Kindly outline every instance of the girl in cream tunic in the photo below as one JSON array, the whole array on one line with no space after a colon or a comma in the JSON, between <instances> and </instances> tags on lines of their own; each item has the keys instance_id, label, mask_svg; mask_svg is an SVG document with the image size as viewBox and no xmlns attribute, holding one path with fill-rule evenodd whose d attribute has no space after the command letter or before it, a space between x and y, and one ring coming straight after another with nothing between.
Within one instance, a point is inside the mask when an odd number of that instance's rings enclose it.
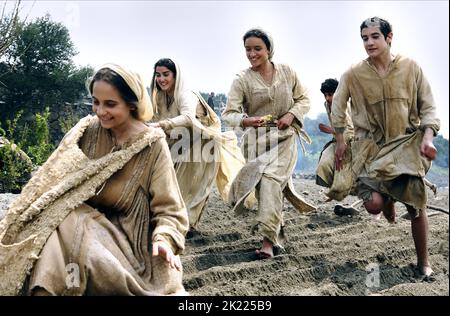
<instances>
[{"instance_id":1,"label":"girl in cream tunic","mask_svg":"<svg viewBox=\"0 0 450 316\"><path fill-rule=\"evenodd\" d=\"M155 64L151 92L155 115L150 126L161 128L165 131L170 148L179 186L189 214L190 236L195 232L206 205L210 193L215 182L224 201L228 199L228 193L233 179L244 163L244 159L237 146L236 136L231 132L221 132L220 120L216 114L199 94L187 88L179 66L169 58L161 59Z\"/></svg>"},{"instance_id":2,"label":"girl in cream tunic","mask_svg":"<svg viewBox=\"0 0 450 316\"><path fill-rule=\"evenodd\" d=\"M271 61L273 54L273 43L268 34L259 29L251 29L244 36L244 45L251 67L241 72L234 81L229 92L227 106L223 114L223 120L233 127L242 127L246 129L242 142L242 146L247 163L233 182L230 193L230 201L235 205L235 209L240 207L244 198L255 188L258 201L258 212L252 227L252 232L259 232L263 238L262 247L255 252L262 258L273 257L273 245L281 247L282 235L282 222L283 196L302 202L301 198L296 195L292 185L291 178L297 159L296 135L301 133L307 138L306 134L301 130L304 118L310 107L309 99L306 91L298 79L294 70L286 65L276 64ZM303 212L314 208L306 203L295 204Z\"/></svg>"},{"instance_id":3,"label":"girl in cream tunic","mask_svg":"<svg viewBox=\"0 0 450 316\"><path fill-rule=\"evenodd\" d=\"M188 224L186 209L179 190L168 147L161 131L147 126L143 122L152 118L150 99L140 77L115 64L108 64L97 71L89 85L89 89L93 99L93 110L96 116L83 118L64 138L58 148L25 187L0 224L0 294L7 295L27 294L36 295L150 295L185 294L182 282L182 269L179 254L183 251Z\"/></svg>"}]
</instances>

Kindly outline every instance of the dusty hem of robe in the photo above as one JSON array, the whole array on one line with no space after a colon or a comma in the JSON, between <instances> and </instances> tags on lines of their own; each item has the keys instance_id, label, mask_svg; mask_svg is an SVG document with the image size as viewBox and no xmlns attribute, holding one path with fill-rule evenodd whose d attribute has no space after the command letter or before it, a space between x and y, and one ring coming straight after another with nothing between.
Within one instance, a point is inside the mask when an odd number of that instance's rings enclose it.
<instances>
[{"instance_id":1,"label":"dusty hem of robe","mask_svg":"<svg viewBox=\"0 0 450 316\"><path fill-rule=\"evenodd\" d=\"M273 152L269 150L256 158L247 162L239 172L232 184L229 197L229 201L233 206L232 210L238 215L246 212L247 208L245 205L246 199L255 191L263 176L271 178L271 173L274 172L271 168L277 169L278 160L278 156L273 154ZM305 201L295 190L293 184L291 175L295 164L291 161L289 164L292 166L287 179L280 184L283 196L300 212L309 212L317 208ZM266 223L256 222L252 227L252 232L259 232L265 237L269 239L275 246L282 247L280 238L279 231L275 231L269 227ZM295 140L295 129L291 127L290 131L284 131L278 140L277 148L288 151L293 149L282 143L292 138ZM287 156L282 153L277 153L281 157L290 157L287 159L296 160L296 155ZM259 204L258 209L262 207ZM264 226L260 228L257 226Z\"/></svg>"},{"instance_id":2,"label":"dusty hem of robe","mask_svg":"<svg viewBox=\"0 0 450 316\"><path fill-rule=\"evenodd\" d=\"M422 178L405 174L389 181L379 181L369 178L359 178L357 183L358 191L358 197L362 199L365 202L372 200L372 192L375 191L380 193L390 198L391 200L400 202L415 209L415 217L419 216L419 210L425 209L427 201L426 194L426 187Z\"/></svg>"},{"instance_id":3,"label":"dusty hem of robe","mask_svg":"<svg viewBox=\"0 0 450 316\"><path fill-rule=\"evenodd\" d=\"M318 164L316 170L316 184L326 187L331 187L332 182L332 178L334 174L334 160L335 140L331 140L325 144L319 156Z\"/></svg>"},{"instance_id":4,"label":"dusty hem of robe","mask_svg":"<svg viewBox=\"0 0 450 316\"><path fill-rule=\"evenodd\" d=\"M131 243L124 242L127 238L123 231L119 230L116 225L102 213L87 204L83 203L69 214L58 227L49 237L31 274L28 286L27 295L34 295L35 290L44 289L49 295L76 296L88 295L133 296L188 295L182 286L182 274L170 268L164 268L168 265L161 256L153 257L147 254L145 262L139 262L133 254L133 248ZM151 268L151 273L145 270ZM148 244L149 250L152 244Z\"/></svg>"},{"instance_id":5,"label":"dusty hem of robe","mask_svg":"<svg viewBox=\"0 0 450 316\"><path fill-rule=\"evenodd\" d=\"M368 150L368 161L362 161L365 155L358 156L359 161L354 166L360 164L361 168L356 184L358 195L362 198L367 200L368 188L391 197L395 201L401 202L416 209L423 209L426 207L427 197L423 178L426 174L431 166L431 162L420 155L420 145L423 137L423 133L420 129L413 133L400 136L385 144L379 149L375 156L370 154L373 149ZM356 142L352 142L352 149L359 150L360 154L362 149L355 146ZM414 170L409 166L415 166ZM370 160L370 156L375 157Z\"/></svg>"}]
</instances>

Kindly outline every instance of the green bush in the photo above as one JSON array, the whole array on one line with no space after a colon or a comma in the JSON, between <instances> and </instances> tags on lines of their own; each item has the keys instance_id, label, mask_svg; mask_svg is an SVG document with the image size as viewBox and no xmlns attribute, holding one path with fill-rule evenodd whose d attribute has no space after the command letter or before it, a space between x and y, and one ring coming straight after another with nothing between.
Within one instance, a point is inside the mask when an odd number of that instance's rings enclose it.
<instances>
[{"instance_id":1,"label":"green bush","mask_svg":"<svg viewBox=\"0 0 450 316\"><path fill-rule=\"evenodd\" d=\"M50 155L54 149L54 145L50 143L49 135L48 122L50 112L47 107L43 113L37 113L31 122L24 121L20 127L19 125L23 112L19 111L15 116L13 120L7 120L5 129L0 128L0 135L5 137L10 141L5 141L0 148L0 192L11 192L15 193L19 192L29 179L32 169L44 163Z\"/></svg>"},{"instance_id":2,"label":"green bush","mask_svg":"<svg viewBox=\"0 0 450 316\"><path fill-rule=\"evenodd\" d=\"M35 116L35 121L31 125L31 127L26 129L19 144L22 149L27 153L35 165L40 165L44 163L50 155L54 149L54 145L50 143L49 131L48 124L48 120L50 113L48 106L42 114L38 113Z\"/></svg>"},{"instance_id":3,"label":"green bush","mask_svg":"<svg viewBox=\"0 0 450 316\"><path fill-rule=\"evenodd\" d=\"M59 124L62 132L64 135L74 126L76 125L76 124L80 119L80 117L72 111L68 111L66 116L64 118L60 118L59 120Z\"/></svg>"},{"instance_id":4,"label":"green bush","mask_svg":"<svg viewBox=\"0 0 450 316\"><path fill-rule=\"evenodd\" d=\"M19 149L11 143L7 142L0 146L0 193L8 192L19 193L21 189L29 179L32 171L32 164L29 158L21 154Z\"/></svg>"}]
</instances>

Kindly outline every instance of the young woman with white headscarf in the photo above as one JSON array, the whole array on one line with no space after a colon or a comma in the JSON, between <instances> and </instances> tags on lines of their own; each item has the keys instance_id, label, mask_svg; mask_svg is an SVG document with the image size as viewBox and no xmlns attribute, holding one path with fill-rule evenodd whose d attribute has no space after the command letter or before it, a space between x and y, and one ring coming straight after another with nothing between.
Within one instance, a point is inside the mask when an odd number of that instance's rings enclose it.
<instances>
[{"instance_id":1,"label":"young woman with white headscarf","mask_svg":"<svg viewBox=\"0 0 450 316\"><path fill-rule=\"evenodd\" d=\"M162 128L166 133L176 171L179 186L189 214L190 235L194 234L206 205L210 193L215 182L223 199L227 201L229 188L234 177L243 165L245 161L237 146L236 136L231 132L222 133L220 119L199 93L190 90L187 86L178 64L166 57L157 61L154 66L154 72L151 87L151 95L155 114L151 126Z\"/></svg>"},{"instance_id":2,"label":"young woman with white headscarf","mask_svg":"<svg viewBox=\"0 0 450 316\"><path fill-rule=\"evenodd\" d=\"M93 101L93 112L97 115L84 117L68 132L55 151L24 188L21 195L14 201L0 225L0 295L28 294L33 295L149 295L186 294L182 284L182 269L179 254L183 251L188 224L187 212L177 185L176 177L165 136L159 129L149 127L143 122L152 119L153 113L149 96L139 75L114 64L107 64L100 68L90 81L89 88Z\"/></svg>"}]
</instances>

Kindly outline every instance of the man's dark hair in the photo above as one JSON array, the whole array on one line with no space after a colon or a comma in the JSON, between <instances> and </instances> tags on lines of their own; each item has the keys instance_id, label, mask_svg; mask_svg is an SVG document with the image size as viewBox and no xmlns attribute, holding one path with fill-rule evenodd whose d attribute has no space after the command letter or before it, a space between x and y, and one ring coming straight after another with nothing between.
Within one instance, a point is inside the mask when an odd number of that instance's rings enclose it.
<instances>
[{"instance_id":1,"label":"man's dark hair","mask_svg":"<svg viewBox=\"0 0 450 316\"><path fill-rule=\"evenodd\" d=\"M376 17L369 18L363 21L361 25L360 26L360 33L364 28L371 27L379 27L381 32L386 40L388 34L393 31L392 30L392 26L388 21L381 18L374 16Z\"/></svg>"},{"instance_id":2,"label":"man's dark hair","mask_svg":"<svg viewBox=\"0 0 450 316\"><path fill-rule=\"evenodd\" d=\"M326 79L321 85L320 91L324 94L327 93L333 93L336 91L338 84L338 80L330 78L328 79Z\"/></svg>"}]
</instances>

